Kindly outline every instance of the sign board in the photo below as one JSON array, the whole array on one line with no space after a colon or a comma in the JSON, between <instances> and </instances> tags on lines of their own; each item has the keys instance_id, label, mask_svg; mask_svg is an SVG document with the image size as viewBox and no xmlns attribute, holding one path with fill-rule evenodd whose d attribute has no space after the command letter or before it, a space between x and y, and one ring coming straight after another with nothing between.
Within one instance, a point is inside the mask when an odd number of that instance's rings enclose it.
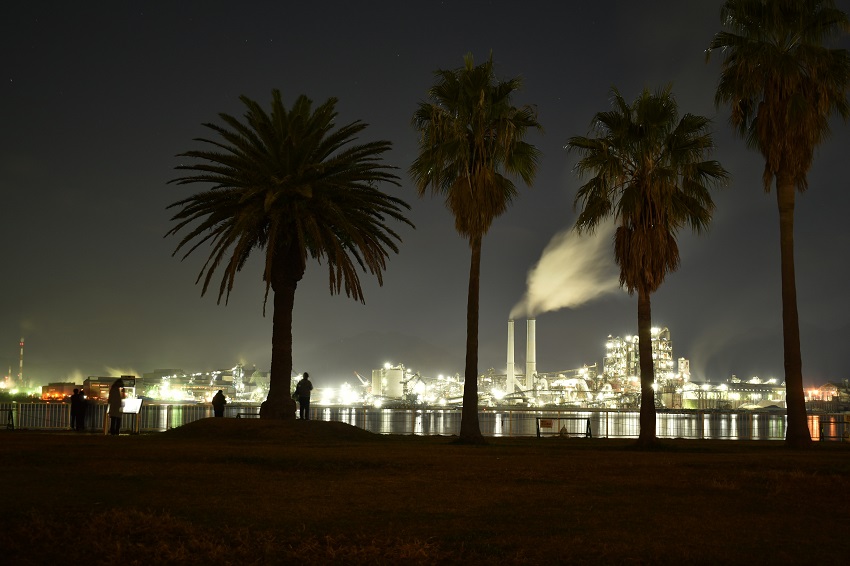
<instances>
[{"instance_id":1,"label":"sign board","mask_svg":"<svg viewBox=\"0 0 850 566\"><path fill-rule=\"evenodd\" d=\"M123 408L122 412L125 414L139 414L143 400L144 399L129 398L124 400L123 404Z\"/></svg>"}]
</instances>

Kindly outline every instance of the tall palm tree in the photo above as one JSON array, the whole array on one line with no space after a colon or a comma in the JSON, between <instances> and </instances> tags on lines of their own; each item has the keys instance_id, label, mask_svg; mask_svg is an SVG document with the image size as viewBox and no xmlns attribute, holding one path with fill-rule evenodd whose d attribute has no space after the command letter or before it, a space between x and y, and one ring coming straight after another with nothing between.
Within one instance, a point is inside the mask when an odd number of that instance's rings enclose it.
<instances>
[{"instance_id":1,"label":"tall palm tree","mask_svg":"<svg viewBox=\"0 0 850 566\"><path fill-rule=\"evenodd\" d=\"M335 97L314 109L310 98L299 96L289 111L283 104L279 90L272 91L271 113L266 113L259 104L243 95L240 99L247 108L243 121L223 113L218 115L225 125L203 124L217 135L217 139L198 138L211 149L188 151L178 155L198 161L176 167L191 173L170 181L179 185L196 183L209 184L210 188L169 205L179 210L171 220L178 222L166 235L187 231L173 253L186 249L183 259L207 242L212 249L195 282L203 280L202 295L206 293L217 268L223 269L217 299L228 298L235 279L254 249L264 250L265 309L270 288L274 293L271 373L268 397L261 407L262 418L295 418L289 394L292 365L292 315L296 288L306 269L308 257L328 265L331 294L344 290L348 297L364 302L358 269L367 270L381 283L389 251L398 252L399 235L387 224L390 219L413 226L402 213L410 206L376 188L381 182L399 186L398 177L381 158L392 146L387 140L356 144L357 135L367 127L359 120L336 128Z\"/></svg>"},{"instance_id":2,"label":"tall palm tree","mask_svg":"<svg viewBox=\"0 0 850 566\"><path fill-rule=\"evenodd\" d=\"M681 262L675 233L685 225L697 233L707 229L715 206L708 189L727 180L729 173L716 161L704 159L713 147L709 118L689 114L679 119L677 104L669 86L653 94L646 90L630 106L617 90L613 90L612 110L596 114L592 123L593 137L571 137L566 148L581 154L575 168L579 177L592 176L578 191L573 205L583 204L575 225L578 232L592 231L604 220L612 216L617 226L614 237L614 258L620 269L620 283L631 294L638 293L638 325L641 396L639 446L655 444L655 425L654 372L651 338L651 294L659 288L667 274L676 270Z\"/></svg>"},{"instance_id":3,"label":"tall palm tree","mask_svg":"<svg viewBox=\"0 0 850 566\"><path fill-rule=\"evenodd\" d=\"M521 87L521 78L500 81L495 78L492 54L487 62L475 67L472 55L468 53L464 59L464 66L453 70L437 70L435 83L428 92L429 100L419 104L412 121L414 129L419 133L419 154L409 169L421 198L430 188L431 194L444 196L446 207L454 214L456 231L469 241L471 252L467 313L467 334L463 406L459 442L483 443L478 418L478 333L481 248L482 240L495 218L505 212L518 191L509 176L520 177L528 186L534 181L539 151L523 139L530 128L542 129L536 118L536 113L531 106L515 107L511 102L511 95Z\"/></svg>"},{"instance_id":4,"label":"tall palm tree","mask_svg":"<svg viewBox=\"0 0 850 566\"><path fill-rule=\"evenodd\" d=\"M715 98L716 105L729 104L731 108L731 125L750 147L758 149L765 159L763 178L764 189L768 193L775 180L779 214L783 332L787 419L786 444L802 448L811 444L804 399L794 260L794 220L795 192L807 189L807 174L812 162L814 148L828 136L830 115L835 112L845 119L850 115L846 92L850 79L850 55L847 50L826 48L824 42L850 29L847 14L837 9L832 0L727 0L721 10L721 21L726 29L716 34L707 53L708 58L716 48L723 52L722 71Z\"/></svg>"}]
</instances>

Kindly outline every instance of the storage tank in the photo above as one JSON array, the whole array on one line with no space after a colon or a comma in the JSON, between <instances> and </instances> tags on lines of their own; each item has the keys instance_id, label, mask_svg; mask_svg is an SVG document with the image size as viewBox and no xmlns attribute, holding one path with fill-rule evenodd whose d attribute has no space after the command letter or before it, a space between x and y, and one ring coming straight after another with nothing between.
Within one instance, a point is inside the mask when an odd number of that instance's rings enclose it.
<instances>
[{"instance_id":1,"label":"storage tank","mask_svg":"<svg viewBox=\"0 0 850 566\"><path fill-rule=\"evenodd\" d=\"M403 366L388 366L382 368L373 370L372 375L372 389L373 395L391 398L401 399L403 394L403 382L405 374Z\"/></svg>"}]
</instances>

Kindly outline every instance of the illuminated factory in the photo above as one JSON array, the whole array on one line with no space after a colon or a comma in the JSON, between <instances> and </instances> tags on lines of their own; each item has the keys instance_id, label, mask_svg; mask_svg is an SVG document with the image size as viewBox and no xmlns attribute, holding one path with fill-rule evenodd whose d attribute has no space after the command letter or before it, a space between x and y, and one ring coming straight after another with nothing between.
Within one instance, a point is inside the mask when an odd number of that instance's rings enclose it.
<instances>
[{"instance_id":1,"label":"illuminated factory","mask_svg":"<svg viewBox=\"0 0 850 566\"><path fill-rule=\"evenodd\" d=\"M595 363L576 368L550 372L538 370L536 347L536 320L530 317L526 322L525 368L515 362L515 320L508 320L505 374L490 369L478 376L479 405L485 407L543 407L637 409L640 405L640 380L638 336L607 336L601 372ZM741 380L733 376L724 382L693 382L687 358L674 359L670 330L662 327L651 329L656 408L685 409L745 409L785 407L785 386L774 379L763 380L757 377ZM314 403L321 405L396 407L428 406L435 407L460 407L463 400L464 378L461 374L425 376L401 364L388 363L372 371L371 380L355 372L359 384L353 386L347 383L338 388L318 387L314 392ZM189 373L176 369L156 370L134 379L134 394L153 400L190 403L207 403L218 389L223 390L228 400L250 403L262 402L268 394L269 376L268 372L248 371L239 364L229 370ZM56 399L67 396L75 385L71 383L52 383L42 389L44 399ZM84 387L87 396L97 399L114 379L90 377ZM299 379L299 375L292 377L291 390Z\"/></svg>"},{"instance_id":2,"label":"illuminated factory","mask_svg":"<svg viewBox=\"0 0 850 566\"><path fill-rule=\"evenodd\" d=\"M609 335L605 343L605 355L601 374L595 363L578 368L551 372L538 371L536 351L536 320L530 317L526 323L526 351L524 372L515 361L514 320L508 320L506 374L498 374L492 368L478 378L479 403L483 406L568 407L637 409L640 404L639 336L629 334L623 338ZM723 409L784 407L785 387L774 379L764 380L754 377L742 382L734 376L725 383L698 383L691 380L689 359L681 357L674 361L671 337L669 328L651 328L656 404L658 408ZM349 399L377 406L394 406L425 405L456 406L462 403L464 377L459 375L428 378L400 365L386 364L384 368L373 370L371 382L359 376L364 393L361 397L349 385L346 395ZM322 401L330 405L341 402L342 392L337 399L333 390L326 390Z\"/></svg>"}]
</instances>

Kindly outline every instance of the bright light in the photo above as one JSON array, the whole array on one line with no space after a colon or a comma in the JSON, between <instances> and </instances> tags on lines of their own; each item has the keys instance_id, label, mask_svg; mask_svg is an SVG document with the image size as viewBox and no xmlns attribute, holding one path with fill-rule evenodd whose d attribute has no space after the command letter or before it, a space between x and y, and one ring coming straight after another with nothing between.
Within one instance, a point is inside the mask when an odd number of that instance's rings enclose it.
<instances>
[{"instance_id":1,"label":"bright light","mask_svg":"<svg viewBox=\"0 0 850 566\"><path fill-rule=\"evenodd\" d=\"M493 389L491 393L492 393L492 395L496 400L501 401L506 396L506 392L503 391L498 389Z\"/></svg>"},{"instance_id":2,"label":"bright light","mask_svg":"<svg viewBox=\"0 0 850 566\"><path fill-rule=\"evenodd\" d=\"M387 370L391 369L392 365L390 362L386 362L384 365L384 369L388 369Z\"/></svg>"},{"instance_id":3,"label":"bright light","mask_svg":"<svg viewBox=\"0 0 850 566\"><path fill-rule=\"evenodd\" d=\"M382 399L378 398L375 398L373 401L373 406L376 408L380 408L382 405Z\"/></svg>"},{"instance_id":4,"label":"bright light","mask_svg":"<svg viewBox=\"0 0 850 566\"><path fill-rule=\"evenodd\" d=\"M345 382L340 389L339 396L339 400L341 404L346 405L351 405L355 403L359 400L358 395L354 389L352 389L351 385Z\"/></svg>"}]
</instances>

